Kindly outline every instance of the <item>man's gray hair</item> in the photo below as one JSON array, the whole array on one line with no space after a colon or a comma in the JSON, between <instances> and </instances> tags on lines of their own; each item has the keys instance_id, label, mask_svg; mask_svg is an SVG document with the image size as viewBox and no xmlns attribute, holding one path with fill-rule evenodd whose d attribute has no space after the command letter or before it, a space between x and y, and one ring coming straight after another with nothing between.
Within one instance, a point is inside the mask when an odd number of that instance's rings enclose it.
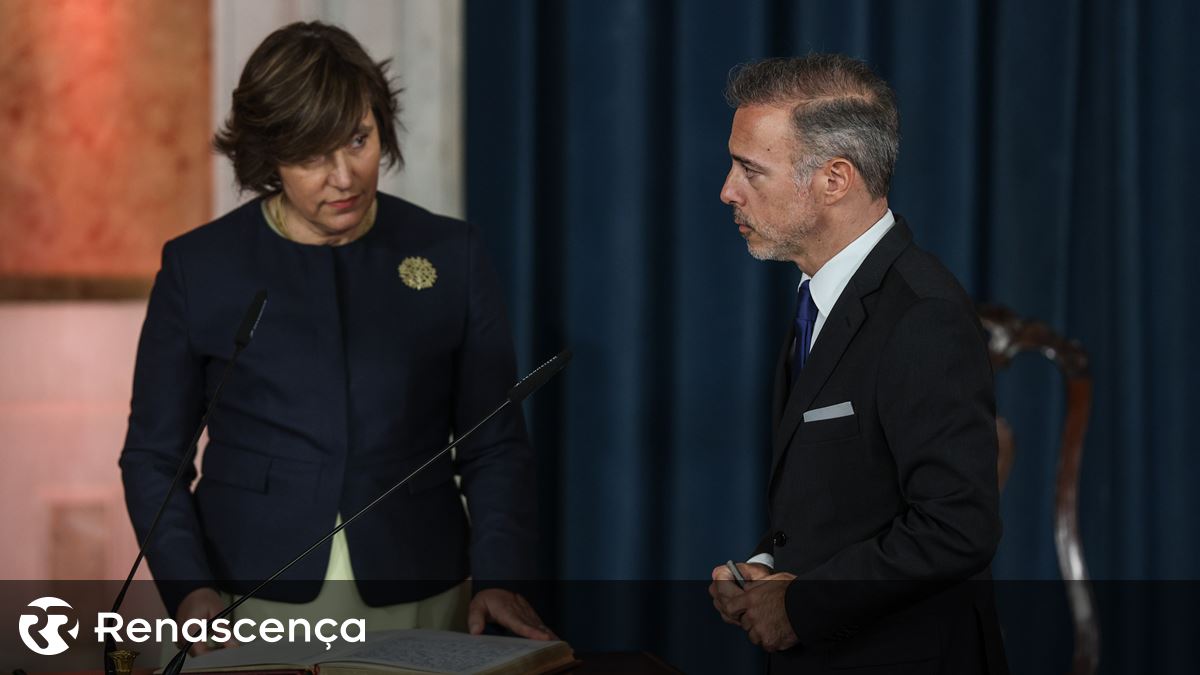
<instances>
[{"instance_id":1,"label":"man's gray hair","mask_svg":"<svg viewBox=\"0 0 1200 675\"><path fill-rule=\"evenodd\" d=\"M888 194L899 147L899 114L894 90L862 61L838 54L812 54L802 57L774 58L737 66L730 72L725 97L730 106L735 108L751 105L792 106L792 120L801 154L796 159L797 176L807 178L816 167L835 157L845 158L858 169L872 198L881 198Z\"/></svg>"}]
</instances>

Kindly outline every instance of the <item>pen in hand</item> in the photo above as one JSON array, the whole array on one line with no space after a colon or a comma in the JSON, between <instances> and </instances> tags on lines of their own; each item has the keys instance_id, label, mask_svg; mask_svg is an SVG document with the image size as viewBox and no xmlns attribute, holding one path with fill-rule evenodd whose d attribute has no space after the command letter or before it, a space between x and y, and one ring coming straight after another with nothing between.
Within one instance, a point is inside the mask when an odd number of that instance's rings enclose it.
<instances>
[{"instance_id":1,"label":"pen in hand","mask_svg":"<svg viewBox=\"0 0 1200 675\"><path fill-rule=\"evenodd\" d=\"M725 564L731 573L734 580L740 589L744 590L746 583L745 579L736 565L732 560L728 560Z\"/></svg>"}]
</instances>

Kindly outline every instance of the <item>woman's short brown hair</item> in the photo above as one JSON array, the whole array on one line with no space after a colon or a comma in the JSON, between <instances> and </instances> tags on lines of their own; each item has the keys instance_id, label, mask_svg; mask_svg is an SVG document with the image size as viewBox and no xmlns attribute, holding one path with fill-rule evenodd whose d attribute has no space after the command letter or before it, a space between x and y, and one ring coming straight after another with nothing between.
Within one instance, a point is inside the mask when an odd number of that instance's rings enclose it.
<instances>
[{"instance_id":1,"label":"woman's short brown hair","mask_svg":"<svg viewBox=\"0 0 1200 675\"><path fill-rule=\"evenodd\" d=\"M233 95L232 109L222 129L213 137L214 148L231 159L239 188L265 195L281 190L278 166L298 163L332 151L351 139L369 106L377 121L381 150L388 167L404 164L397 137L400 92L387 77L388 60L374 62L355 38L343 29L320 22L296 22L275 31L258 46L248 60Z\"/></svg>"}]
</instances>

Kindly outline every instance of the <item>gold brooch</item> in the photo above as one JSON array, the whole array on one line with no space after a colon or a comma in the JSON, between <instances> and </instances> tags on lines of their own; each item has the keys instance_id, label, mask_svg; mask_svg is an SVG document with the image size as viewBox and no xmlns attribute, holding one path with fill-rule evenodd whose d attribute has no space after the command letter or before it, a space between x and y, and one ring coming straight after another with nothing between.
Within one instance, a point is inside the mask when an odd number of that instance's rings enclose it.
<instances>
[{"instance_id":1,"label":"gold brooch","mask_svg":"<svg viewBox=\"0 0 1200 675\"><path fill-rule=\"evenodd\" d=\"M430 261L420 256L405 258L398 267L398 272L401 279L408 287L417 290L427 289L433 286L437 279L437 271Z\"/></svg>"}]
</instances>

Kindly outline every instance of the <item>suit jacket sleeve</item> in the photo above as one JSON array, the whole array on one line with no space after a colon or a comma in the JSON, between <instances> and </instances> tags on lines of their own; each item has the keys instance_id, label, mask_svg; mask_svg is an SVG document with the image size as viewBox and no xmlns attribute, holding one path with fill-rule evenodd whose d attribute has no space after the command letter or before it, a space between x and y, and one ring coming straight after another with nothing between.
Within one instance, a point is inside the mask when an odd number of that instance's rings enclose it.
<instances>
[{"instance_id":1,"label":"suit jacket sleeve","mask_svg":"<svg viewBox=\"0 0 1200 675\"><path fill-rule=\"evenodd\" d=\"M773 538L773 533L769 531L764 534L764 535L749 557L753 557L762 554L767 554L774 555Z\"/></svg>"},{"instance_id":2,"label":"suit jacket sleeve","mask_svg":"<svg viewBox=\"0 0 1200 675\"><path fill-rule=\"evenodd\" d=\"M515 406L501 413L458 450L458 466L471 520L470 566L477 590L494 581L535 578L535 530L536 512L533 452L527 440L521 408ZM469 276L467 297L468 314L462 346L456 357L456 376L453 418L456 433L464 433L501 403L517 377L510 329L506 319L499 280L485 254L478 231L472 225L468 238Z\"/></svg>"},{"instance_id":3,"label":"suit jacket sleeve","mask_svg":"<svg viewBox=\"0 0 1200 675\"><path fill-rule=\"evenodd\" d=\"M933 298L916 301L900 318L885 346L877 379L878 420L894 459L904 507L885 532L842 550L823 564L797 578L787 590L788 616L801 642L847 636L861 626L929 595L943 582L967 579L989 566L1001 534L998 506L994 398L990 365L977 319L965 303Z\"/></svg>"},{"instance_id":4,"label":"suit jacket sleeve","mask_svg":"<svg viewBox=\"0 0 1200 675\"><path fill-rule=\"evenodd\" d=\"M154 283L138 347L127 436L120 460L127 507L139 541L143 541L175 475L176 469L203 414L203 364L190 349L186 319L187 294L183 271L172 241L163 250L162 266ZM195 588L214 585L190 487L197 473L194 464L187 466L185 472L167 504L153 537L146 549L146 556L168 611L173 617L183 596Z\"/></svg>"}]
</instances>

